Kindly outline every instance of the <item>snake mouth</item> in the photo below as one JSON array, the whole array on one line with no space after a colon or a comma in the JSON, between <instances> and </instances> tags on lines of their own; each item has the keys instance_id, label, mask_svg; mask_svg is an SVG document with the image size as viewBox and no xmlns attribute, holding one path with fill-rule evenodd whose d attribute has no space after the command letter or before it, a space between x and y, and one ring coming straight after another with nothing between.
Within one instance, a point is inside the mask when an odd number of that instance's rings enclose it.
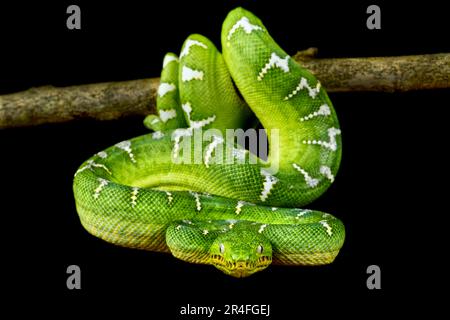
<instances>
[{"instance_id":1,"label":"snake mouth","mask_svg":"<svg viewBox=\"0 0 450 320\"><path fill-rule=\"evenodd\" d=\"M267 266L271 264L272 262L272 258L268 256L262 256L258 258L258 262L257 264L261 265L265 265Z\"/></svg>"},{"instance_id":2,"label":"snake mouth","mask_svg":"<svg viewBox=\"0 0 450 320\"><path fill-rule=\"evenodd\" d=\"M257 259L253 261L247 260L243 260L231 261L225 260L223 256L219 255L211 255L212 264L220 270L229 275L240 278L248 276L256 272L264 269L271 264L272 260L271 257L266 256L262 256Z\"/></svg>"}]
</instances>

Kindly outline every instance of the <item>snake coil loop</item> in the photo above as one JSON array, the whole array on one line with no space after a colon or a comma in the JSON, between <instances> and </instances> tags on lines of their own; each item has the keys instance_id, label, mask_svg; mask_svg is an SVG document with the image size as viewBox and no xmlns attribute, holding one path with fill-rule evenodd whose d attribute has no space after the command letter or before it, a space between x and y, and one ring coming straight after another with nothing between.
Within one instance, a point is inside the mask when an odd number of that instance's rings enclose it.
<instances>
[{"instance_id":1,"label":"snake coil loop","mask_svg":"<svg viewBox=\"0 0 450 320\"><path fill-rule=\"evenodd\" d=\"M127 247L172 253L177 258L194 263L212 264L227 274L237 277L245 277L274 263L284 265L318 265L332 263L344 242L345 230L341 221L330 214L299 208L313 201L323 194L335 179L341 158L341 133L335 111L324 89L315 77L289 57L276 43L258 18L240 7L229 13L222 26L222 55L210 40L200 35L192 35L185 41L179 57L171 53L165 55L157 101L158 115L148 116L143 123L154 131L150 134L121 142L91 157L75 173L73 188L77 210L82 224L88 232L111 243ZM229 131L245 128L251 121L256 116L270 138L268 158L264 161L226 138Z\"/></svg>"}]
</instances>

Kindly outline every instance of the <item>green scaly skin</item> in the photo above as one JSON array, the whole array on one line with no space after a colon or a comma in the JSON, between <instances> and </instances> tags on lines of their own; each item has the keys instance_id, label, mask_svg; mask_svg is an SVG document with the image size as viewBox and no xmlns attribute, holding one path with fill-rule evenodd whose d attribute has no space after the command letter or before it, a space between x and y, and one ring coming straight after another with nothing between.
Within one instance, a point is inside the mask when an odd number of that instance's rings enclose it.
<instances>
[{"instance_id":1,"label":"green scaly skin","mask_svg":"<svg viewBox=\"0 0 450 320\"><path fill-rule=\"evenodd\" d=\"M223 57L209 40L199 35L192 35L185 41L179 60L173 53L165 57L157 103L159 116L148 116L144 123L155 132L120 143L93 156L82 165L75 175L73 188L77 209L82 225L93 235L120 246L172 253L177 258L194 263L212 264L225 273L237 277L245 277L274 263L284 265L319 265L332 263L344 243L345 231L342 222L330 214L299 208L313 201L326 191L337 173L341 156L341 140L337 116L325 91L311 74L293 61L273 40L259 19L244 9L238 8L230 12L223 25L222 36ZM244 128L251 118L250 108L270 136L277 131L279 140L269 138L270 152L266 161L259 160L257 164L237 161L241 157L252 158L249 152L219 139L229 129ZM205 129L215 129L207 140L189 139ZM227 154L237 158L234 163L223 163ZM200 161L196 164L180 163L180 159ZM236 92L231 77L241 95Z\"/></svg>"}]
</instances>

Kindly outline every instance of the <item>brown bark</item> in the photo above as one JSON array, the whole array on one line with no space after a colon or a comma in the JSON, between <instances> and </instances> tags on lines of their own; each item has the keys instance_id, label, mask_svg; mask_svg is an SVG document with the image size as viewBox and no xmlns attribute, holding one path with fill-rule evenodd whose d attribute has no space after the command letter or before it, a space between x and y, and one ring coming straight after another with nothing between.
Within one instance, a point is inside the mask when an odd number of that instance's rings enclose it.
<instances>
[{"instance_id":1,"label":"brown bark","mask_svg":"<svg viewBox=\"0 0 450 320\"><path fill-rule=\"evenodd\" d=\"M307 50L298 53L293 57L302 65L308 69L320 79L324 87L330 92L367 91L375 91L390 92L429 89L450 88L450 53L391 57L347 58L315 59L311 56L315 55L314 47Z\"/></svg>"},{"instance_id":2,"label":"brown bark","mask_svg":"<svg viewBox=\"0 0 450 320\"><path fill-rule=\"evenodd\" d=\"M156 95L159 82L158 78L83 85L58 88L50 86L34 88L21 92L0 96L0 128L29 126L47 123L64 122L79 118L88 118L100 120L108 120L135 115L147 115L155 112ZM315 58L318 49L311 48L307 50L298 52L294 57L296 61L316 75L328 92L369 91L381 91L388 92L444 88L450 88L450 53L410 56L359 58L341 58L319 59Z\"/></svg>"}]
</instances>

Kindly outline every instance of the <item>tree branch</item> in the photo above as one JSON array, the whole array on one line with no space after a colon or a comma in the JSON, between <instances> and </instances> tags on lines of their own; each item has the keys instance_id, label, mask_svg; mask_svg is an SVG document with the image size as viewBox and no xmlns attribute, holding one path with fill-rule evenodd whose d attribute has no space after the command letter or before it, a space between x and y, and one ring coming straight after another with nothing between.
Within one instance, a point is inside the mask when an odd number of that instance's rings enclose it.
<instances>
[{"instance_id":1,"label":"tree branch","mask_svg":"<svg viewBox=\"0 0 450 320\"><path fill-rule=\"evenodd\" d=\"M34 88L21 92L0 96L0 128L29 126L47 123L58 123L80 118L88 118L100 120L108 120L135 115L144 115L155 113L155 107L156 95L159 82L157 78L118 82L114 82L65 87L59 88L49 86ZM320 59L315 58L318 49L311 48L306 50L298 52L294 57L296 61L316 75L328 92L369 91L381 91L388 92L444 88L450 88L450 53L392 57L354 58L342 58Z\"/></svg>"},{"instance_id":2,"label":"tree branch","mask_svg":"<svg viewBox=\"0 0 450 320\"><path fill-rule=\"evenodd\" d=\"M369 91L375 91L390 92L429 89L450 88L450 53L403 56L393 57L347 58L314 59L317 49L311 48L307 50L298 52L294 57L295 60L308 69L320 80L325 88L330 92Z\"/></svg>"}]
</instances>

